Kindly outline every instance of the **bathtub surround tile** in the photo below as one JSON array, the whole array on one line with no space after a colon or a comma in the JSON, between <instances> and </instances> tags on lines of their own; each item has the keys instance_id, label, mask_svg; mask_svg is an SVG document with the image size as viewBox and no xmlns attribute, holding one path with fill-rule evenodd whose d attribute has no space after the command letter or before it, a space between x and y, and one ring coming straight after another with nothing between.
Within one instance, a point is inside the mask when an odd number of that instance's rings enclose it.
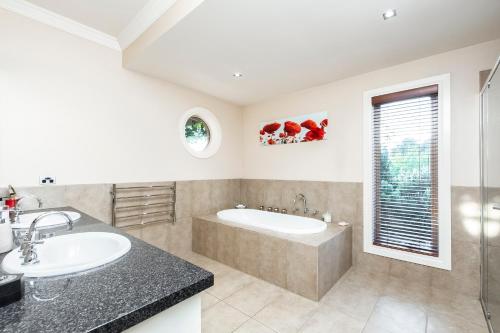
<instances>
[{"instance_id":1,"label":"bathtub surround tile","mask_svg":"<svg viewBox=\"0 0 500 333\"><path fill-rule=\"evenodd\" d=\"M318 272L319 268L318 261L318 248L294 242L287 242L287 249L286 260L287 258L286 288L291 291L298 294L313 300L317 300L320 296L318 290Z\"/></svg>"},{"instance_id":2,"label":"bathtub surround tile","mask_svg":"<svg viewBox=\"0 0 500 333\"><path fill-rule=\"evenodd\" d=\"M267 231L248 230L244 228L236 227L230 223L219 219L214 215L210 215L193 219L193 251L214 259L278 286L313 300L319 300L342 276L351 266L352 262L351 251L351 227L346 228L330 225L324 233L313 235L288 235ZM216 248L216 257L214 257L214 248Z\"/></svg>"},{"instance_id":3,"label":"bathtub surround tile","mask_svg":"<svg viewBox=\"0 0 500 333\"><path fill-rule=\"evenodd\" d=\"M236 228L231 227L221 224L216 224L216 242L217 248L216 259L221 262L225 264L230 266L235 267L239 261L239 253L238 249L239 235Z\"/></svg>"},{"instance_id":4,"label":"bathtub surround tile","mask_svg":"<svg viewBox=\"0 0 500 333\"><path fill-rule=\"evenodd\" d=\"M193 233L193 243L192 247L194 252L202 254L208 257L217 260L217 225L208 221L198 218L193 218L193 223L192 227Z\"/></svg>"},{"instance_id":5,"label":"bathtub surround tile","mask_svg":"<svg viewBox=\"0 0 500 333\"><path fill-rule=\"evenodd\" d=\"M275 284L286 289L287 283L287 241L282 239L268 236L263 234L259 234L259 252L258 254L260 259L259 268L259 273L258 277Z\"/></svg>"},{"instance_id":6,"label":"bathtub surround tile","mask_svg":"<svg viewBox=\"0 0 500 333\"><path fill-rule=\"evenodd\" d=\"M325 295L349 269L352 265L352 228L347 228L344 232L338 235L335 240L326 242L320 245L318 252L318 295Z\"/></svg>"},{"instance_id":7,"label":"bathtub surround tile","mask_svg":"<svg viewBox=\"0 0 500 333\"><path fill-rule=\"evenodd\" d=\"M236 268L248 274L255 276L259 276L259 271L260 259L259 252L260 248L259 237L259 233L254 231L247 230L240 227L238 234L238 240L237 244L238 248L238 253L237 255L239 259L236 263Z\"/></svg>"}]
</instances>

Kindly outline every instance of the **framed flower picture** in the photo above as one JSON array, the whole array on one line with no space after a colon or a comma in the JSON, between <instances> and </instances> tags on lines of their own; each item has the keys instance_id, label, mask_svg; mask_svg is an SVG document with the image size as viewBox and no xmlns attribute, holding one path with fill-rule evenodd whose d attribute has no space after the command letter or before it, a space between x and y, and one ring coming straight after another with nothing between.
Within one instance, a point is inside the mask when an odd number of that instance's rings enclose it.
<instances>
[{"instance_id":1,"label":"framed flower picture","mask_svg":"<svg viewBox=\"0 0 500 333\"><path fill-rule=\"evenodd\" d=\"M263 146L282 144L288 144L304 142L318 141L327 140L328 112L320 112L306 115L266 122L260 124L259 134L260 142Z\"/></svg>"}]
</instances>

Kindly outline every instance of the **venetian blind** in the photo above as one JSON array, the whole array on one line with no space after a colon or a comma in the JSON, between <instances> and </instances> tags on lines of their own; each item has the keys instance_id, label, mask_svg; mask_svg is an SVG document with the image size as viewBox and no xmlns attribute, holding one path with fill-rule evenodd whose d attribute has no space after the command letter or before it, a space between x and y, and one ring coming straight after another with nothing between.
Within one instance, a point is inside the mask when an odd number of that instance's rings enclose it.
<instances>
[{"instance_id":1,"label":"venetian blind","mask_svg":"<svg viewBox=\"0 0 500 333\"><path fill-rule=\"evenodd\" d=\"M380 246L432 256L439 256L438 233L438 85L425 87L372 97L373 113L373 190L373 244Z\"/></svg>"}]
</instances>

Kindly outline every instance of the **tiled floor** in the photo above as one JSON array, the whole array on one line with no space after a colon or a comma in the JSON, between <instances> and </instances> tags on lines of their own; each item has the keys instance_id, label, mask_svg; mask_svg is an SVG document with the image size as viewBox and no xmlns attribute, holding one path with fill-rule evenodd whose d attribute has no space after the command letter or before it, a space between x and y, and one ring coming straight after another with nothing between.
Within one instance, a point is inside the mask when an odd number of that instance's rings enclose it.
<instances>
[{"instance_id":1,"label":"tiled floor","mask_svg":"<svg viewBox=\"0 0 500 333\"><path fill-rule=\"evenodd\" d=\"M306 299L205 257L190 252L182 257L215 273L215 285L202 294L202 333L221 333L230 332L245 333L302 332L329 333L372 332L403 333L449 333L488 333L478 300L443 293L436 290L423 290L416 285L397 279L372 274L356 269L351 269L319 303Z\"/></svg>"}]
</instances>

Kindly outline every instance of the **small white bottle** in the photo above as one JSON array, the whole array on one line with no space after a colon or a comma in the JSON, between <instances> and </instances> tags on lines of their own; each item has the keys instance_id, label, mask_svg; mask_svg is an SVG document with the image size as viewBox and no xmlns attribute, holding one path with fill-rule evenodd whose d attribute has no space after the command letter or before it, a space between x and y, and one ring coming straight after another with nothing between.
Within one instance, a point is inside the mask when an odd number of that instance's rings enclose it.
<instances>
[{"instance_id":1,"label":"small white bottle","mask_svg":"<svg viewBox=\"0 0 500 333\"><path fill-rule=\"evenodd\" d=\"M323 221L326 223L331 223L332 221L332 216L330 212L325 212L322 216Z\"/></svg>"},{"instance_id":2,"label":"small white bottle","mask_svg":"<svg viewBox=\"0 0 500 333\"><path fill-rule=\"evenodd\" d=\"M4 253L12 250L13 246L13 234L9 218L9 211L7 207L3 207L0 213L0 253Z\"/></svg>"}]
</instances>

